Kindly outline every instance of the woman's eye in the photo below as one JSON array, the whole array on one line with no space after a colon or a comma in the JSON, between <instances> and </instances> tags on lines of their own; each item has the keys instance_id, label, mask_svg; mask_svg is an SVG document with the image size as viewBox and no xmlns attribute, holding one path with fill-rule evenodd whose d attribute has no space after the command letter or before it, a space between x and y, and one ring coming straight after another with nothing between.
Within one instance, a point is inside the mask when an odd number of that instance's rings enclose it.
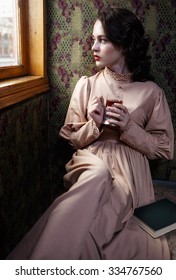
<instances>
[{"instance_id":1,"label":"woman's eye","mask_svg":"<svg viewBox=\"0 0 176 280\"><path fill-rule=\"evenodd\" d=\"M105 39L101 39L101 42L104 43L107 41Z\"/></svg>"},{"instance_id":2,"label":"woman's eye","mask_svg":"<svg viewBox=\"0 0 176 280\"><path fill-rule=\"evenodd\" d=\"M91 35L90 39L93 44L95 41L95 37L94 39Z\"/></svg>"},{"instance_id":3,"label":"woman's eye","mask_svg":"<svg viewBox=\"0 0 176 280\"><path fill-rule=\"evenodd\" d=\"M93 37L91 37L91 43L94 44L95 42L105 44L108 40L105 38L97 38L97 39Z\"/></svg>"},{"instance_id":4,"label":"woman's eye","mask_svg":"<svg viewBox=\"0 0 176 280\"><path fill-rule=\"evenodd\" d=\"M104 44L105 43L107 42L107 39L102 39L104 38L100 39L100 42Z\"/></svg>"}]
</instances>

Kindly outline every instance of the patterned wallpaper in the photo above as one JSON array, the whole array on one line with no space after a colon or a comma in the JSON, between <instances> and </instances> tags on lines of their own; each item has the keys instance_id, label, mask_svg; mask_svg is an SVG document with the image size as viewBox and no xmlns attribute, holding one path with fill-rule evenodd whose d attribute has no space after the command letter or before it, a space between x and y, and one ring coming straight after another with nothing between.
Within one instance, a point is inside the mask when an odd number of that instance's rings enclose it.
<instances>
[{"instance_id":1,"label":"patterned wallpaper","mask_svg":"<svg viewBox=\"0 0 176 280\"><path fill-rule=\"evenodd\" d=\"M175 77L176 45L175 37L176 37L176 0L125 0L127 1L119 0L114 1L102 0L74 0L70 1L54 0L50 1L48 0L47 3L48 56L48 71L51 87L49 101L49 125L50 155L51 177L53 190L57 190L58 183L62 183L62 172L64 172L63 166L65 162L64 157L69 149L66 145L63 149L63 144L58 138L58 129L62 126L73 89L79 77L83 75L91 75L95 73L96 69L92 57L90 37L92 33L92 28L96 18L97 11L108 5L115 5L128 8L135 12L142 22L151 41L150 54L152 57L152 71L157 83L165 90L166 96L171 110L174 126L176 129L176 81ZM162 179L171 179L170 172L174 162L156 161L151 163L153 173L153 178Z\"/></svg>"},{"instance_id":2,"label":"patterned wallpaper","mask_svg":"<svg viewBox=\"0 0 176 280\"><path fill-rule=\"evenodd\" d=\"M62 126L73 89L80 76L85 75L92 75L96 70L92 56L90 38L97 11L109 4L115 4L121 7L127 7L136 13L142 21L150 37L151 43L150 53L152 57L152 69L157 82L165 91L171 111L174 125L176 130L176 81L175 77L176 61L176 0L118 0L114 1L102 0L46 0L47 6L47 64L50 87L49 92L1 111L0 118L0 227L0 258L12 248L21 237L31 226L55 196L62 192L62 178L65 171L64 166L70 157L72 152L68 145L58 138L58 130ZM176 159L171 164L174 171L170 176L171 163L162 162L159 166L155 161L153 178L168 179L176 179Z\"/></svg>"},{"instance_id":3,"label":"patterned wallpaper","mask_svg":"<svg viewBox=\"0 0 176 280\"><path fill-rule=\"evenodd\" d=\"M51 197L48 180L49 178L48 152L47 133L47 101L46 94L32 99L1 111L0 118L0 204L0 258L16 244L27 230L31 227L36 220L48 205Z\"/></svg>"}]
</instances>

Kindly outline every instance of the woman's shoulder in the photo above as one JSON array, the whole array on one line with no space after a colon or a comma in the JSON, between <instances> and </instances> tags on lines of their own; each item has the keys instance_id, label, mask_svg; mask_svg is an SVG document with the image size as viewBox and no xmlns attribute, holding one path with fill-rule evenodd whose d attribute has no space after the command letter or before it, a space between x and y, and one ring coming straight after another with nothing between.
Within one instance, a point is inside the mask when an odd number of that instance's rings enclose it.
<instances>
[{"instance_id":1,"label":"woman's shoulder","mask_svg":"<svg viewBox=\"0 0 176 280\"><path fill-rule=\"evenodd\" d=\"M101 73L101 71L91 76L85 75L84 75L78 78L77 82L75 84L74 91L72 92L78 94L78 92L82 93L85 92L90 91L91 88L94 83L95 80L97 80L97 78Z\"/></svg>"},{"instance_id":2,"label":"woman's shoulder","mask_svg":"<svg viewBox=\"0 0 176 280\"><path fill-rule=\"evenodd\" d=\"M79 81L83 81L81 82L85 81L84 82L88 80L91 81L95 80L103 74L103 70L101 70L91 75L84 75L81 77L80 77Z\"/></svg>"},{"instance_id":3,"label":"woman's shoulder","mask_svg":"<svg viewBox=\"0 0 176 280\"><path fill-rule=\"evenodd\" d=\"M150 80L147 81L143 83L147 84L145 85L150 88L158 91L162 91L161 87L155 82Z\"/></svg>"},{"instance_id":4,"label":"woman's shoulder","mask_svg":"<svg viewBox=\"0 0 176 280\"><path fill-rule=\"evenodd\" d=\"M157 96L161 94L163 94L163 90L156 82L149 80L145 81L139 82L134 82L134 86L135 85L139 88L146 90L146 91L151 93Z\"/></svg>"}]
</instances>

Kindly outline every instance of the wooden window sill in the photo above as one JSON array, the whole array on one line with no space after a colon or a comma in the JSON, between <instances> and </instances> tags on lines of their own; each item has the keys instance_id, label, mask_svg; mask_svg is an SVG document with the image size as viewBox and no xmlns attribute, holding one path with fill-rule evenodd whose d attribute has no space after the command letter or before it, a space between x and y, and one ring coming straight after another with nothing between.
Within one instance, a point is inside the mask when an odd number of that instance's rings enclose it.
<instances>
[{"instance_id":1,"label":"wooden window sill","mask_svg":"<svg viewBox=\"0 0 176 280\"><path fill-rule=\"evenodd\" d=\"M4 80L0 82L0 109L2 109L20 102L45 92L49 90L49 85L48 78L44 76L24 76L22 77L21 77L9 79Z\"/></svg>"}]
</instances>

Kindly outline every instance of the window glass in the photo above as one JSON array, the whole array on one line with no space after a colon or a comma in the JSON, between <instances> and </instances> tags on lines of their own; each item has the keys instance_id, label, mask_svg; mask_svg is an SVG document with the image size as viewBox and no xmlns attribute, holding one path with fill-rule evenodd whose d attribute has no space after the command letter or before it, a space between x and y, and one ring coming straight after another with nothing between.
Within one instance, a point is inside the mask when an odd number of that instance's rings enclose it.
<instances>
[{"instance_id":1,"label":"window glass","mask_svg":"<svg viewBox=\"0 0 176 280\"><path fill-rule=\"evenodd\" d=\"M0 0L0 67L2 67L20 65L19 46L20 46L19 41L20 36L19 35L20 30L19 25L19 16L18 1L20 0Z\"/></svg>"}]
</instances>

